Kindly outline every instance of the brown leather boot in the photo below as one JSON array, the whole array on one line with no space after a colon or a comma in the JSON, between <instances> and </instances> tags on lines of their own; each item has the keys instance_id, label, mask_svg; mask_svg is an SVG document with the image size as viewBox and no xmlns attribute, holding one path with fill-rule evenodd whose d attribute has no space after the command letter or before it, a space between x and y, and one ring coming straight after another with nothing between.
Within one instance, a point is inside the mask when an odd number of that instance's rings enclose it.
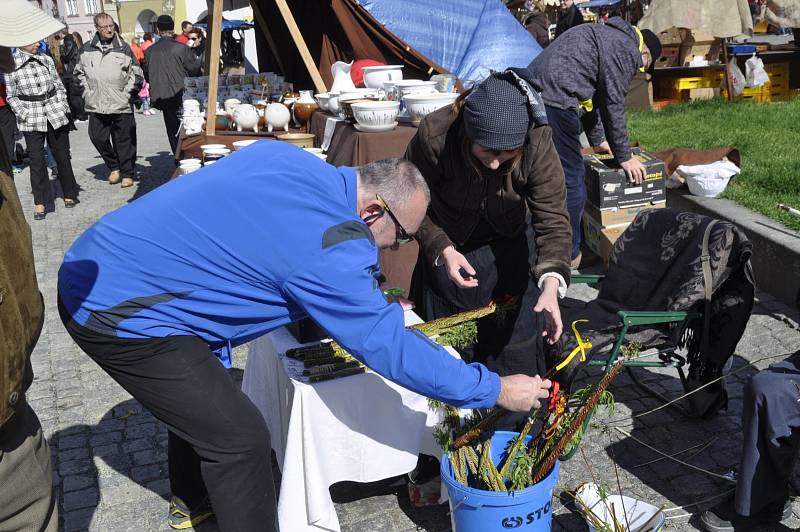
<instances>
[{"instance_id":1,"label":"brown leather boot","mask_svg":"<svg viewBox=\"0 0 800 532\"><path fill-rule=\"evenodd\" d=\"M133 178L131 177L124 177L123 179L122 177L121 187L123 188L127 188L133 186L134 182Z\"/></svg>"},{"instance_id":2,"label":"brown leather boot","mask_svg":"<svg viewBox=\"0 0 800 532\"><path fill-rule=\"evenodd\" d=\"M112 170L109 175L108 178L108 183L114 185L120 183L121 179L121 175L119 170Z\"/></svg>"}]
</instances>

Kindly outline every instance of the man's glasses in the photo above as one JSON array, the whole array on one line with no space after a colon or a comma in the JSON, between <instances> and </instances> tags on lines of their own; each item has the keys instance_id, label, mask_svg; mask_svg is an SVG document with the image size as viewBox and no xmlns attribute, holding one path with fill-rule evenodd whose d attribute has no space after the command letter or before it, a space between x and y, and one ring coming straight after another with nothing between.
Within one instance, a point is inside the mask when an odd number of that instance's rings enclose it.
<instances>
[{"instance_id":1,"label":"man's glasses","mask_svg":"<svg viewBox=\"0 0 800 532\"><path fill-rule=\"evenodd\" d=\"M407 232L392 211L385 200L378 194L376 194L376 198L382 205L385 211L394 223L397 229L396 236L396 244L403 244L411 242L415 239L414 235Z\"/></svg>"},{"instance_id":2,"label":"man's glasses","mask_svg":"<svg viewBox=\"0 0 800 532\"><path fill-rule=\"evenodd\" d=\"M114 27L113 23L112 25L96 25L96 28L99 29L113 29Z\"/></svg>"}]
</instances>

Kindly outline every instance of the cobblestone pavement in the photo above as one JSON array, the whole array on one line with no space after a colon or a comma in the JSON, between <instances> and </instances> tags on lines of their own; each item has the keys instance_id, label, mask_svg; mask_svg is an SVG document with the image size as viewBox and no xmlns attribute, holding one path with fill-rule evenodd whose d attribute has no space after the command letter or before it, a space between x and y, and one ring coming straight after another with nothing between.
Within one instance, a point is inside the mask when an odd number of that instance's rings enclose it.
<instances>
[{"instance_id":1,"label":"cobblestone pavement","mask_svg":"<svg viewBox=\"0 0 800 532\"><path fill-rule=\"evenodd\" d=\"M32 359L36 377L27 397L40 417L53 452L53 476L59 495L63 531L167 531L166 518L168 490L165 429L77 348L62 327L56 311L56 277L64 252L77 236L106 212L123 205L163 183L173 169L161 118L137 116L140 182L129 190L106 184L106 169L89 141L85 123L72 136L73 167L82 190L80 206L66 211L59 199L45 221L31 222L39 281L47 306L45 327ZM653 462L659 456L615 430L602 430L609 417L600 415L585 437L582 454L563 464L557 492L591 479L593 475L612 492L618 492L617 473L622 492L668 508L696 503L731 489L723 482L668 460ZM622 375L611 385L617 402L614 420L635 437L670 454L708 443L698 454L699 447L680 456L684 461L720 474L735 467L739 450L742 384L755 370L749 367L730 380L730 409L711 421L688 420L666 409L634 420L631 415L652 408L658 404L632 386L628 375ZM447 507L410 508L404 484L398 478L381 482L365 485L342 483L331 488L344 530L449 530ZM734 362L734 369L766 355L787 354L800 348L799 314L760 292L759 300ZM554 530L585 530L582 522L561 503L555 502ZM692 530L697 521L684 515L714 502L670 512L669 529ZM681 387L675 375L640 372L666 393L674 393ZM27 169L15 178L27 215L31 219L33 208ZM572 287L569 295L585 299L593 296L591 287ZM239 376L244 365L244 349L234 353ZM800 521L795 516L783 529L798 528ZM216 531L214 522L198 527L205 531ZM755 365L763 369L767 361ZM588 378L597 379L597 371Z\"/></svg>"}]
</instances>

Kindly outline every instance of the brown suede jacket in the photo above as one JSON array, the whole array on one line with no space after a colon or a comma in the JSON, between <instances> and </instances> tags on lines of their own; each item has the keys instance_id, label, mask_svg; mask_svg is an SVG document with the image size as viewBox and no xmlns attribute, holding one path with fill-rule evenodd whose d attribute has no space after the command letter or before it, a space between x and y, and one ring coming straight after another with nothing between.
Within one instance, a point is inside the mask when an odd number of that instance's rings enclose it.
<instances>
[{"instance_id":1,"label":"brown suede jacket","mask_svg":"<svg viewBox=\"0 0 800 532\"><path fill-rule=\"evenodd\" d=\"M12 178L0 170L0 429L24 402L24 394L32 380L32 373L29 359L42 328L44 315L44 304L38 288L35 270L30 228L24 217L21 205Z\"/></svg>"},{"instance_id":2,"label":"brown suede jacket","mask_svg":"<svg viewBox=\"0 0 800 532\"><path fill-rule=\"evenodd\" d=\"M417 133L408 146L405 157L416 165L426 180L431 190L431 201L427 215L418 232L418 239L426 260L432 264L446 247L452 245L457 249L467 241L477 225L483 210L492 227L500 237L513 237L524 229L527 211L530 212L537 245L537 262L531 272L536 280L545 272L558 272L569 284L571 232L566 204L565 180L561 163L552 141L552 132L548 125L529 129L522 160L517 170L507 175L484 168L479 172L463 153L464 140L463 119L448 106L428 115L421 123Z\"/></svg>"}]
</instances>

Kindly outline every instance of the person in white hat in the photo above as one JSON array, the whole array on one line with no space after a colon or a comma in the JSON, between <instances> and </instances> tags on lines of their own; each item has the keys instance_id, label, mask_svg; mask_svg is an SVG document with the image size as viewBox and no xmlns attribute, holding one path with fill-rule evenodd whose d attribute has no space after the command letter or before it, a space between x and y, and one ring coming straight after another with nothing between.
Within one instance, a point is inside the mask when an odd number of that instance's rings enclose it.
<instances>
[{"instance_id":1,"label":"person in white hat","mask_svg":"<svg viewBox=\"0 0 800 532\"><path fill-rule=\"evenodd\" d=\"M22 530L54 532L58 529L57 499L53 496L49 447L43 436L40 421L25 399L25 392L32 380L30 357L42 328L44 311L43 301L37 286L29 228L25 221L11 174L10 162L4 143L0 142L0 228L0 332L0 530ZM14 69L14 62L9 48L29 45L63 29L64 25L24 0L3 0L0 12L0 73Z\"/></svg>"}]
</instances>

